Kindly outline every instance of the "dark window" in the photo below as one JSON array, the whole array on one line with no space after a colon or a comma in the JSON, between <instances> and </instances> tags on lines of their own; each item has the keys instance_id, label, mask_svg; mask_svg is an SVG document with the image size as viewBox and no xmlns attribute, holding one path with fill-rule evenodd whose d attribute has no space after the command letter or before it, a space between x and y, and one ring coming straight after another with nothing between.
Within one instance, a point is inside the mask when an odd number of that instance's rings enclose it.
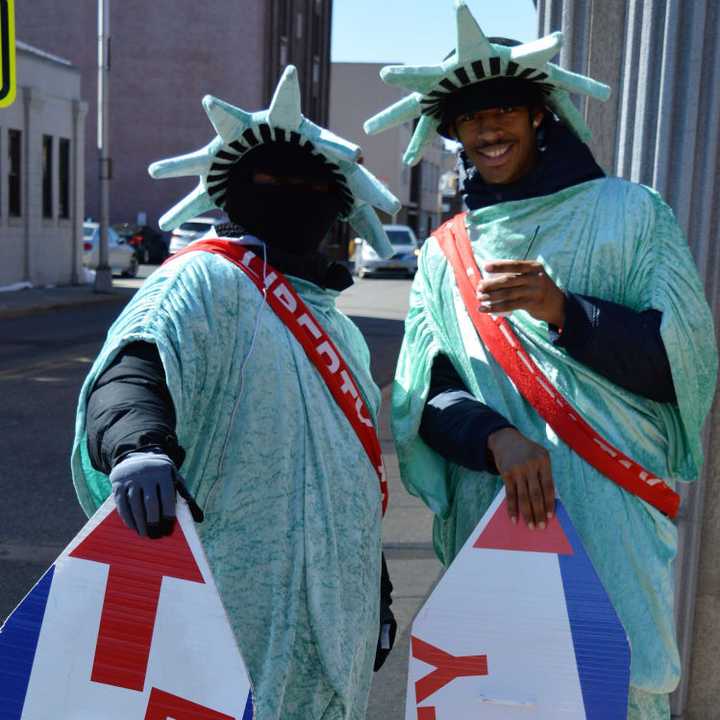
<instances>
[{"instance_id":1,"label":"dark window","mask_svg":"<svg viewBox=\"0 0 720 720\"><path fill-rule=\"evenodd\" d=\"M277 5L277 28L279 39L278 45L279 51L279 61L281 70L289 63L290 10L289 6L290 0L278 0Z\"/></svg>"},{"instance_id":2,"label":"dark window","mask_svg":"<svg viewBox=\"0 0 720 720\"><path fill-rule=\"evenodd\" d=\"M278 28L281 35L288 35L288 21L289 17L288 6L288 0L278 0L277 10L278 8Z\"/></svg>"},{"instance_id":3,"label":"dark window","mask_svg":"<svg viewBox=\"0 0 720 720\"><path fill-rule=\"evenodd\" d=\"M42 169L43 215L44 218L53 218L53 213L52 183L53 175L52 158L53 144L53 140L51 136L43 135L42 152Z\"/></svg>"},{"instance_id":4,"label":"dark window","mask_svg":"<svg viewBox=\"0 0 720 720\"><path fill-rule=\"evenodd\" d=\"M18 130L8 130L8 178L9 216L19 217L22 215L21 194L21 148L22 132Z\"/></svg>"},{"instance_id":5,"label":"dark window","mask_svg":"<svg viewBox=\"0 0 720 720\"><path fill-rule=\"evenodd\" d=\"M60 138L59 141L59 206L58 210L60 218L70 218L70 139Z\"/></svg>"}]
</instances>

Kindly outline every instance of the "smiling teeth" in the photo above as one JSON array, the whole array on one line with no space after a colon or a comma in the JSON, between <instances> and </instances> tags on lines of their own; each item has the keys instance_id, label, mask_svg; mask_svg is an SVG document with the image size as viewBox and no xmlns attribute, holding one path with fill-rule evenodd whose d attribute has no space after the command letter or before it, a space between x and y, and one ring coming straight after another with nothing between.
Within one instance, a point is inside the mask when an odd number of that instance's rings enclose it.
<instances>
[{"instance_id":1,"label":"smiling teeth","mask_svg":"<svg viewBox=\"0 0 720 720\"><path fill-rule=\"evenodd\" d=\"M508 149L509 145L502 146L490 149L483 149L479 152L488 157L495 158L500 156L504 154Z\"/></svg>"}]
</instances>

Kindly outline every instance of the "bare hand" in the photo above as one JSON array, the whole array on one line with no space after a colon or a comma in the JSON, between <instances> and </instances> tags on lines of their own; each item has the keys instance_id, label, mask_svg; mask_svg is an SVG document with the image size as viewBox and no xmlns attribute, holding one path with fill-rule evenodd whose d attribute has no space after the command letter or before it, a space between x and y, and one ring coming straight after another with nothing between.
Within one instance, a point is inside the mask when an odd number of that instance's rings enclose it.
<instances>
[{"instance_id":1,"label":"bare hand","mask_svg":"<svg viewBox=\"0 0 720 720\"><path fill-rule=\"evenodd\" d=\"M524 310L537 319L544 321L562 328L565 320L565 295L546 273L543 264L536 261L498 260L486 263L485 270L490 273L501 273L497 277L480 280L477 297L480 302L480 311L490 313L509 312L515 310Z\"/></svg>"},{"instance_id":2,"label":"bare hand","mask_svg":"<svg viewBox=\"0 0 720 720\"><path fill-rule=\"evenodd\" d=\"M514 428L504 428L491 434L488 439L488 446L493 455L496 466L505 484L509 514L512 522L516 524L519 510L530 529L545 529L547 520L553 518L555 502L555 493L549 454L545 448L528 439Z\"/></svg>"}]
</instances>

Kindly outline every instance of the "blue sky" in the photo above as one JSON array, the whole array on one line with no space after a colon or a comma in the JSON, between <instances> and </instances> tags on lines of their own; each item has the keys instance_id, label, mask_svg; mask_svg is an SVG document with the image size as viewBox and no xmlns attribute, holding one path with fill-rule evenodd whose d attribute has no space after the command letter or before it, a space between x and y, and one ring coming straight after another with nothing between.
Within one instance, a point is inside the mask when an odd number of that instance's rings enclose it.
<instances>
[{"instance_id":1,"label":"blue sky","mask_svg":"<svg viewBox=\"0 0 720 720\"><path fill-rule=\"evenodd\" d=\"M333 0L332 61L422 64L437 64L454 46L454 0ZM487 35L511 37L524 41L537 38L536 13L532 0L467 0L468 5Z\"/></svg>"}]
</instances>

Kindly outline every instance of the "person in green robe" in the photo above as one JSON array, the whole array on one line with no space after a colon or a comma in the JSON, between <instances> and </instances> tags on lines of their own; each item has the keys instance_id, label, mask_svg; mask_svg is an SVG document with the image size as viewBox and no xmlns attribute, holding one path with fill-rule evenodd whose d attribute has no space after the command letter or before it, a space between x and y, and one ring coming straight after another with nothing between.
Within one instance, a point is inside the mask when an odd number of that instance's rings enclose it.
<instances>
[{"instance_id":1,"label":"person in green robe","mask_svg":"<svg viewBox=\"0 0 720 720\"><path fill-rule=\"evenodd\" d=\"M384 576L385 602L381 611L381 495L378 471L316 366L248 275L222 255L190 251L155 270L113 325L80 393L72 461L73 478L82 507L91 515L112 492L121 518L131 528L152 538L173 531L176 486L205 513L198 531L252 682L256 720L364 720L373 668L381 665L395 634L389 604L390 579ZM335 307L339 292L353 282L347 270L318 252L318 246L338 216L349 221L384 257L393 251L372 206L394 213L399 202L357 161L361 150L301 116L297 70L287 67L269 109L251 114L208 95L202 102L217 134L206 148L150 166L153 177L201 176L198 188L161 218L161 228L170 229L213 208L224 208L232 222L212 232L251 247L264 266L284 273L347 364L374 424L381 396L371 377L368 348L358 328Z\"/></svg>"},{"instance_id":2,"label":"person in green robe","mask_svg":"<svg viewBox=\"0 0 720 720\"><path fill-rule=\"evenodd\" d=\"M456 49L441 65L385 67L380 73L385 82L411 90L411 94L365 123L371 134L419 117L405 160L414 165L437 132L461 142L465 170L466 230L482 277L476 302L483 313L504 314L532 359L569 402L615 447L670 484L697 479L702 461L701 428L715 392L717 361L712 318L687 243L670 208L651 188L604 175L586 144L590 131L568 97L570 92L606 99L610 88L550 64L563 38L557 33L529 44L485 36L463 2L458 2L458 40ZM562 499L629 636L632 651L629 720L670 720L668 695L677 686L681 671L673 618L673 563L677 550L677 528L667 516L605 477L564 443L523 397L482 343L459 295L453 271L434 236L422 247L393 388L392 425L403 483L434 512L434 544L442 563L449 565L504 484L511 518L541 532L553 513L555 496Z\"/></svg>"}]
</instances>

